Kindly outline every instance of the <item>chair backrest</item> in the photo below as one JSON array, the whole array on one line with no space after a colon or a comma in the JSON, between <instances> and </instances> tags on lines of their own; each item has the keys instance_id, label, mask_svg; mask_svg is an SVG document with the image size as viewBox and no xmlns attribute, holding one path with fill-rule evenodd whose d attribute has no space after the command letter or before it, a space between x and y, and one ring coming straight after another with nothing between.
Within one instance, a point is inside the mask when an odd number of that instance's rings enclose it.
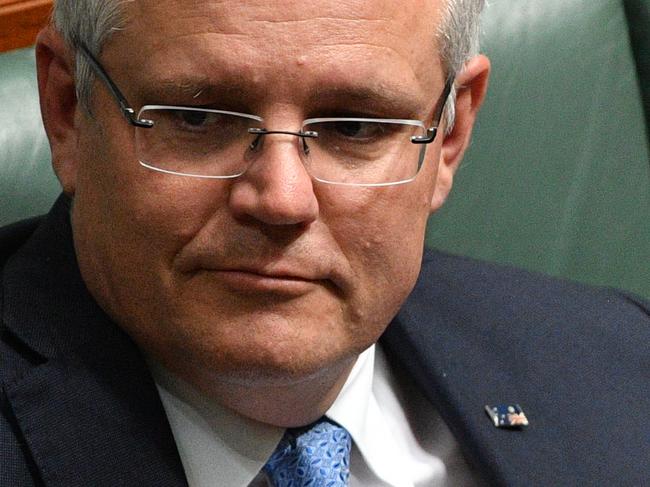
<instances>
[{"instance_id":1,"label":"chair backrest","mask_svg":"<svg viewBox=\"0 0 650 487\"><path fill-rule=\"evenodd\" d=\"M456 253L504 263L597 284L620 287L650 297L650 167L648 134L641 88L649 95L650 85L647 47L650 40L650 0L635 0L626 5L619 0L493 0L485 15L483 49L493 61L493 73L489 94L475 130L473 143L456 178L454 190L445 207L429 220L428 245Z\"/></svg>"},{"instance_id":2,"label":"chair backrest","mask_svg":"<svg viewBox=\"0 0 650 487\"><path fill-rule=\"evenodd\" d=\"M430 220L427 244L455 253L507 263L583 281L620 287L650 297L650 162L648 155L648 127L643 111L642 88L650 101L650 70L647 64L650 33L650 0L493 0L484 17L484 50L492 58L494 71L489 95L475 131L474 142L456 179L456 185L447 205ZM32 49L0 54L0 213L0 225L46 211L60 189L50 166L48 146L40 120Z\"/></svg>"},{"instance_id":3,"label":"chair backrest","mask_svg":"<svg viewBox=\"0 0 650 487\"><path fill-rule=\"evenodd\" d=\"M33 49L20 49L1 54L0 59L0 144L0 225L45 212L53 202L60 189L50 164L50 152L40 115Z\"/></svg>"}]
</instances>

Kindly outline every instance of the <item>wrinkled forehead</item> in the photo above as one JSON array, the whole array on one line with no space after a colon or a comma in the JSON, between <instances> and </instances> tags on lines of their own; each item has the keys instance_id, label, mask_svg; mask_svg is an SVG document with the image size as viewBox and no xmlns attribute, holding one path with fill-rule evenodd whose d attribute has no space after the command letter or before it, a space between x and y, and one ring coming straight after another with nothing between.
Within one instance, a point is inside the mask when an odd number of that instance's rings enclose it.
<instances>
[{"instance_id":1,"label":"wrinkled forehead","mask_svg":"<svg viewBox=\"0 0 650 487\"><path fill-rule=\"evenodd\" d=\"M226 66L238 76L263 76L264 63L286 66L304 63L309 73L327 73L322 79L334 79L340 70L342 77L353 68L358 77L366 76L377 79L378 84L391 82L390 78L399 77L405 83L413 83L428 91L442 77L437 47L437 34L444 0L323 0L316 2L293 1L187 0L138 0L126 3L126 29L119 33L122 59L133 63L132 69L137 69L136 63L153 73L162 70L215 71Z\"/></svg>"},{"instance_id":2,"label":"wrinkled forehead","mask_svg":"<svg viewBox=\"0 0 650 487\"><path fill-rule=\"evenodd\" d=\"M225 36L255 38L261 43L266 39L273 39L277 50L303 49L309 46L320 46L326 49L327 43L337 40L343 43L391 43L387 48L408 51L422 51L427 54L437 49L436 35L445 0L322 0L315 2L288 0L265 1L261 0L137 0L124 3L128 29L144 43L170 42L181 37L204 33Z\"/></svg>"},{"instance_id":3,"label":"wrinkled forehead","mask_svg":"<svg viewBox=\"0 0 650 487\"><path fill-rule=\"evenodd\" d=\"M326 31L335 30L344 36L349 31L365 30L369 36L381 32L391 32L398 37L426 42L434 39L434 33L439 21L441 7L447 0L323 0L316 2L308 2L292 0L224 0L136 0L124 4L132 19L138 22L145 30L165 25L174 26L182 31L210 29L216 32L284 32L288 35L301 35L305 42L317 41L321 32L313 27L319 26Z\"/></svg>"}]
</instances>

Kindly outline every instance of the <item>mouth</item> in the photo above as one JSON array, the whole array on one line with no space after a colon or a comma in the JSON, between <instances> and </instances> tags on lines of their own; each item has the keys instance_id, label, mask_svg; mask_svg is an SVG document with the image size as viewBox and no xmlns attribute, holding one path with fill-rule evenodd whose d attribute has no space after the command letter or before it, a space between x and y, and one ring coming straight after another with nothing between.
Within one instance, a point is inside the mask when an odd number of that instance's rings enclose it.
<instances>
[{"instance_id":1,"label":"mouth","mask_svg":"<svg viewBox=\"0 0 650 487\"><path fill-rule=\"evenodd\" d=\"M298 296L312 291L317 287L331 287L332 283L327 279L307 276L293 272L273 272L244 268L234 268L230 269L205 269L204 271L210 273L228 289L239 294L280 294L290 296Z\"/></svg>"},{"instance_id":2,"label":"mouth","mask_svg":"<svg viewBox=\"0 0 650 487\"><path fill-rule=\"evenodd\" d=\"M216 285L225 291L240 295L251 295L270 294L283 295L288 297L297 296L318 290L325 290L339 297L344 296L350 292L352 279L345 266L336 263L330 255L322 253L317 255L289 255L289 253L259 256L252 251L247 255L212 251L184 255L177 259L174 266L177 273L185 279L200 278L208 288Z\"/></svg>"}]
</instances>

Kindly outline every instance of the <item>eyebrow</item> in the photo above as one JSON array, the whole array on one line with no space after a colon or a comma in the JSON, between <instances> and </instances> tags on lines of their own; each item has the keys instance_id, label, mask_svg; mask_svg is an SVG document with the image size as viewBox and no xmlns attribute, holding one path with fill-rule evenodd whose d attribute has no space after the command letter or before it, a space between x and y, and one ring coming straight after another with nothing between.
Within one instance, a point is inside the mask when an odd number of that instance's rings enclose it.
<instances>
[{"instance_id":1,"label":"eyebrow","mask_svg":"<svg viewBox=\"0 0 650 487\"><path fill-rule=\"evenodd\" d=\"M395 85L383 85L377 83L373 85L343 85L316 86L307 93L306 103L315 109L350 109L348 110L375 108L385 114L392 114L401 118L413 118L422 117L433 109L431 105L438 98L438 93L431 93L431 97L424 97L421 93L417 94ZM262 95L255 90L245 88L241 83L241 79L216 79L198 74L174 78L163 78L148 88L149 94L155 96L177 97L183 100L193 99L212 100L230 104L234 101L244 104L256 102Z\"/></svg>"},{"instance_id":2,"label":"eyebrow","mask_svg":"<svg viewBox=\"0 0 650 487\"><path fill-rule=\"evenodd\" d=\"M365 107L371 104L384 112L397 114L403 117L413 117L428 111L427 103L419 99L419 96L402 89L393 87L384 87L362 86L340 87L331 86L314 90L312 97L319 104L334 105L344 103L352 108L356 105Z\"/></svg>"},{"instance_id":3,"label":"eyebrow","mask_svg":"<svg viewBox=\"0 0 650 487\"><path fill-rule=\"evenodd\" d=\"M244 90L238 87L238 83L230 77L217 77L197 72L159 72L151 71L149 76L139 80L137 90L139 95L145 98L147 102L172 101L178 102L183 101L190 101L200 96L202 100L212 97L219 97L232 95L233 97L246 94Z\"/></svg>"},{"instance_id":4,"label":"eyebrow","mask_svg":"<svg viewBox=\"0 0 650 487\"><path fill-rule=\"evenodd\" d=\"M236 94L243 95L245 91L232 84L224 82L219 82L215 84L215 80L208 78L210 77L195 76L183 78L159 80L156 84L158 86L153 90L169 95L195 98L202 95L229 94L235 95Z\"/></svg>"}]
</instances>

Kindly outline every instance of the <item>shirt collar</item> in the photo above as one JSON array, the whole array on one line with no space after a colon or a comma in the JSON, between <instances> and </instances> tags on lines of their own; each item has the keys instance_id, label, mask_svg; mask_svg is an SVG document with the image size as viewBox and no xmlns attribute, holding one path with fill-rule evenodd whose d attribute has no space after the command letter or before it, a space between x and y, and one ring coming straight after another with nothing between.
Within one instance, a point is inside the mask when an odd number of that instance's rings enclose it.
<instances>
[{"instance_id":1,"label":"shirt collar","mask_svg":"<svg viewBox=\"0 0 650 487\"><path fill-rule=\"evenodd\" d=\"M360 355L347 380L337 398L325 415L330 418L348 430L351 435L358 450L372 473L387 484L397 487L412 487L412 483L405 478L404 471L395 465L407 465L404 455L404 451L400 448L394 432L390 427L374 395L373 388L375 373L375 352L376 344L372 346Z\"/></svg>"}]
</instances>

